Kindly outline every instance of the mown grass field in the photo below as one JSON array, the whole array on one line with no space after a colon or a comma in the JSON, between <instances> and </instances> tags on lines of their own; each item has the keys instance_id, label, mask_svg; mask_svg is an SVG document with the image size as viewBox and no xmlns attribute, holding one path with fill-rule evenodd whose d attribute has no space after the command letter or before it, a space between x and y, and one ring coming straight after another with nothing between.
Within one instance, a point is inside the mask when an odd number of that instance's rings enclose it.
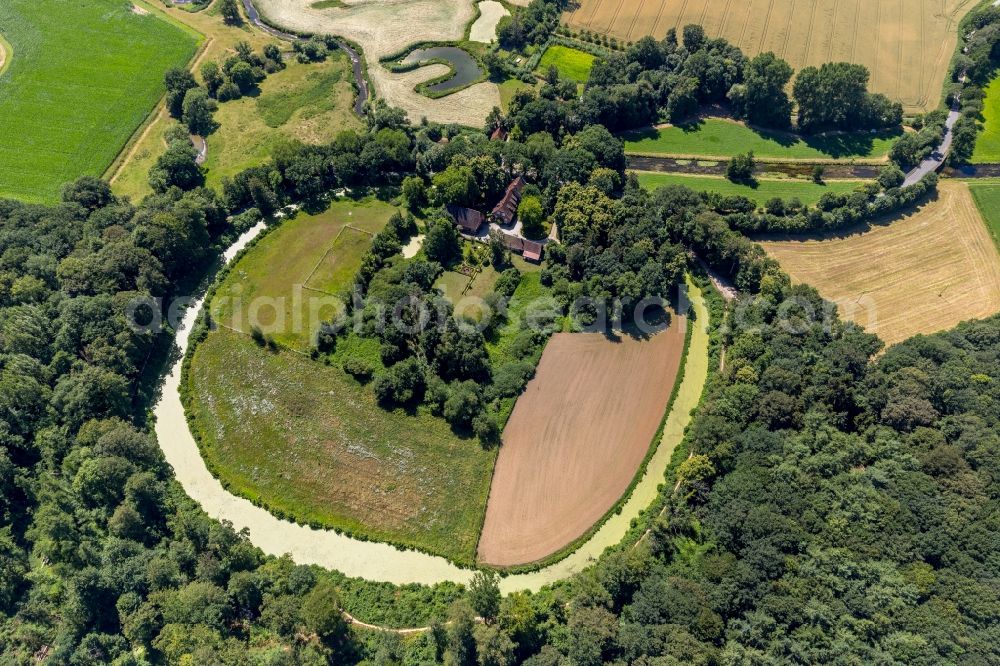
<instances>
[{"instance_id":1,"label":"mown grass field","mask_svg":"<svg viewBox=\"0 0 1000 666\"><path fill-rule=\"evenodd\" d=\"M711 191L726 195L739 195L747 197L762 205L771 199L776 197L786 200L797 198L805 205L815 205L826 192L842 193L851 192L861 185L861 181L830 180L821 185L811 181L790 179L758 179L756 187L735 183L724 178L708 176L696 176L651 172L636 172L641 186L650 190L669 185L681 185L697 191Z\"/></svg>"},{"instance_id":2,"label":"mown grass field","mask_svg":"<svg viewBox=\"0 0 1000 666\"><path fill-rule=\"evenodd\" d=\"M589 78L596 57L592 54L559 44L555 44L548 47L539 61L537 71L544 76L551 66L555 66L562 77L571 79L580 83L586 83Z\"/></svg>"},{"instance_id":3,"label":"mown grass field","mask_svg":"<svg viewBox=\"0 0 1000 666\"><path fill-rule=\"evenodd\" d=\"M983 113L984 119L984 129L979 133L971 162L978 163L1000 162L1000 77L996 77L987 87Z\"/></svg>"},{"instance_id":4,"label":"mown grass field","mask_svg":"<svg viewBox=\"0 0 1000 666\"><path fill-rule=\"evenodd\" d=\"M833 134L811 137L803 137L789 133L768 131L750 128L740 123L718 118L707 118L685 125L637 130L623 135L626 152L634 154L696 156L726 158L753 150L755 157L788 160L819 161L837 159L879 160L885 158L900 132Z\"/></svg>"},{"instance_id":5,"label":"mown grass field","mask_svg":"<svg viewBox=\"0 0 1000 666\"><path fill-rule=\"evenodd\" d=\"M836 303L842 317L858 323L891 344L920 333L932 333L951 328L961 321L991 315L1000 310L1000 257L965 183L947 180L940 182L938 198L905 215L881 221L875 226L808 238L787 239L779 237L765 239L762 245L798 283L812 284L826 298ZM985 197L980 200L987 205L991 200ZM995 214L989 224L996 225Z\"/></svg>"},{"instance_id":6,"label":"mown grass field","mask_svg":"<svg viewBox=\"0 0 1000 666\"><path fill-rule=\"evenodd\" d=\"M188 376L194 429L199 435L207 464L233 492L266 505L271 511L295 520L346 530L355 535L417 547L471 564L485 510L496 451L485 451L476 440L456 438L444 420L424 413L387 412L377 405L371 388L361 386L336 366L329 366L289 351L270 352L256 345L248 336L219 328L197 347Z\"/></svg>"},{"instance_id":7,"label":"mown grass field","mask_svg":"<svg viewBox=\"0 0 1000 666\"><path fill-rule=\"evenodd\" d=\"M1000 181L992 181L990 182L970 182L969 188L989 234L998 250L1000 252Z\"/></svg>"},{"instance_id":8,"label":"mown grass field","mask_svg":"<svg viewBox=\"0 0 1000 666\"><path fill-rule=\"evenodd\" d=\"M370 236L383 228L395 209L388 204L372 199L359 202L340 200L333 202L326 211L313 216L302 211L294 220L289 220L260 240L255 247L237 262L217 290L210 307L214 321L248 334L256 324L277 342L300 352L307 352L313 347L315 334L323 320L332 319L336 312L334 299L306 288L311 287L336 295L349 286L364 253L370 245Z\"/></svg>"},{"instance_id":9,"label":"mown grass field","mask_svg":"<svg viewBox=\"0 0 1000 666\"><path fill-rule=\"evenodd\" d=\"M0 27L15 52L8 69L0 77L0 195L47 203L56 199L61 185L82 175L101 176L164 93L163 74L169 67L187 64L195 52L200 36L154 11L142 16L132 11L130 3L119 0L83 0L74 3L57 0L5 0L0 3Z\"/></svg>"},{"instance_id":10,"label":"mown grass field","mask_svg":"<svg viewBox=\"0 0 1000 666\"><path fill-rule=\"evenodd\" d=\"M626 41L634 41L647 34L661 40L669 28L680 30L687 24L701 24L711 38L722 36L751 56L770 50L786 60L796 70L826 62L847 61L866 65L872 74L872 88L902 102L909 112L926 111L938 106L947 69L957 43L957 24L978 2L971 0L812 0L729 0L722 2L707 0L585 0L571 5L563 20L573 29L609 34Z\"/></svg>"}]
</instances>

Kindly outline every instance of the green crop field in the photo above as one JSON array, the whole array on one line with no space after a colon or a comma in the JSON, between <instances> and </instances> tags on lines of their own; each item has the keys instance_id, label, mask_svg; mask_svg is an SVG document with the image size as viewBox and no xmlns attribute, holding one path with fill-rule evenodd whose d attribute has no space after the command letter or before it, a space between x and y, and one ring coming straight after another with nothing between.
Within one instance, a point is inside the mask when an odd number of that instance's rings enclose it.
<instances>
[{"instance_id":1,"label":"green crop field","mask_svg":"<svg viewBox=\"0 0 1000 666\"><path fill-rule=\"evenodd\" d=\"M984 119L984 128L978 137L971 161L975 163L1000 162L1000 77L996 77L987 87L983 113Z\"/></svg>"},{"instance_id":2,"label":"green crop field","mask_svg":"<svg viewBox=\"0 0 1000 666\"><path fill-rule=\"evenodd\" d=\"M569 47L557 44L548 47L539 62L537 71L544 75L553 64L558 70L561 76L584 84L589 78L593 64L596 59L594 55Z\"/></svg>"},{"instance_id":3,"label":"green crop field","mask_svg":"<svg viewBox=\"0 0 1000 666\"><path fill-rule=\"evenodd\" d=\"M187 378L192 429L198 435L206 462L232 492L261 503L284 517L348 531L354 535L418 547L471 564L484 515L496 450L484 450L476 440L456 437L445 421L422 411L412 415L400 409L389 413L377 405L372 389L359 384L340 369L289 351L270 352L256 345L249 337L221 328L210 333L195 351Z\"/></svg>"},{"instance_id":4,"label":"green crop field","mask_svg":"<svg viewBox=\"0 0 1000 666\"><path fill-rule=\"evenodd\" d=\"M686 125L633 131L623 135L626 152L635 154L724 157L751 151L759 158L798 160L863 159L878 160L886 156L900 132L833 134L811 137L802 137L788 133L763 131L724 119L708 118Z\"/></svg>"},{"instance_id":5,"label":"green crop field","mask_svg":"<svg viewBox=\"0 0 1000 666\"><path fill-rule=\"evenodd\" d=\"M997 248L1000 252L1000 181L990 181L981 183L971 182L969 186L976 204L986 225L988 232Z\"/></svg>"},{"instance_id":6,"label":"green crop field","mask_svg":"<svg viewBox=\"0 0 1000 666\"><path fill-rule=\"evenodd\" d=\"M741 195L749 198L762 205L770 199L777 197L786 200L797 198L805 205L815 205L826 192L844 193L852 191L861 185L861 181L832 180L820 185L810 181L788 179L774 180L760 179L755 187L735 183L723 178L707 176L693 176L648 172L637 172L640 185L650 190L669 185L682 185L697 191L713 191L725 195Z\"/></svg>"},{"instance_id":7,"label":"green crop field","mask_svg":"<svg viewBox=\"0 0 1000 666\"><path fill-rule=\"evenodd\" d=\"M101 176L164 93L163 75L168 68L189 62L200 39L194 32L151 12L143 16L132 11L130 3L119 0L3 0L0 4L0 29L13 48L13 58L0 81L0 195L42 202L56 200L61 185L82 175Z\"/></svg>"},{"instance_id":8,"label":"green crop field","mask_svg":"<svg viewBox=\"0 0 1000 666\"><path fill-rule=\"evenodd\" d=\"M325 294L338 294L349 286L374 233L382 229L395 209L389 205L372 198L359 202L343 200L333 202L327 210L317 215L301 213L260 240L256 246L236 263L217 290L211 308L214 320L248 334L255 323L277 342L303 353L313 347L313 338L323 318L332 319L334 305Z\"/></svg>"}]
</instances>

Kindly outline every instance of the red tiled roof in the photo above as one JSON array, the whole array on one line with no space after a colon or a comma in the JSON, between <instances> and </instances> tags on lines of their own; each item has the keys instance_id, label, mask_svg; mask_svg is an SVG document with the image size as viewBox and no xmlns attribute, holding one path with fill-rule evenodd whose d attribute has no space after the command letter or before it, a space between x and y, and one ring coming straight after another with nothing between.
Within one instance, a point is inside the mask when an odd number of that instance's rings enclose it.
<instances>
[{"instance_id":1,"label":"red tiled roof","mask_svg":"<svg viewBox=\"0 0 1000 666\"><path fill-rule=\"evenodd\" d=\"M457 225L465 232L474 234L479 230L484 221L484 215L480 212L476 210L452 205L446 207L448 213L453 217Z\"/></svg>"},{"instance_id":2,"label":"red tiled roof","mask_svg":"<svg viewBox=\"0 0 1000 666\"><path fill-rule=\"evenodd\" d=\"M513 221L516 214L517 207L521 198L521 191L525 183L523 177L519 175L508 186L503 197L496 205L492 211L492 215L499 220L501 224L505 225L509 224Z\"/></svg>"}]
</instances>

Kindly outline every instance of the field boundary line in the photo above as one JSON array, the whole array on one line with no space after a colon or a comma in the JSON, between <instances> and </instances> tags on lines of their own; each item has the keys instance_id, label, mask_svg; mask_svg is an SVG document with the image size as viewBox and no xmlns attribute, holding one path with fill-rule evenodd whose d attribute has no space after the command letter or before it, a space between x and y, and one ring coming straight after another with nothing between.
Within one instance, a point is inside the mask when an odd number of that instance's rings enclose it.
<instances>
[{"instance_id":1,"label":"field boundary line","mask_svg":"<svg viewBox=\"0 0 1000 666\"><path fill-rule=\"evenodd\" d=\"M338 232L331 242L329 247L320 258L303 281L302 286L304 289L308 289L324 294L335 295L320 289L307 286L310 281L319 267L326 259L329 254L333 251L336 244L345 230L349 229L367 235L373 239L375 234L348 224L344 224Z\"/></svg>"},{"instance_id":2,"label":"field boundary line","mask_svg":"<svg viewBox=\"0 0 1000 666\"><path fill-rule=\"evenodd\" d=\"M328 248L319 259L304 279L302 284L304 288L309 282L322 263L333 249L333 247L339 239L343 232L348 227L345 224L338 232L330 244Z\"/></svg>"}]
</instances>

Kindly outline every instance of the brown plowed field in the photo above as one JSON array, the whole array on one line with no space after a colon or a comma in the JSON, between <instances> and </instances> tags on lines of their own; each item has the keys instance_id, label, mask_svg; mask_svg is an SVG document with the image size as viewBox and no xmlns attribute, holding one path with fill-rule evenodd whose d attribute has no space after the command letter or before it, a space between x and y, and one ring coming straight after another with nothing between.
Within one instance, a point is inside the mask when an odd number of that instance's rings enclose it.
<instances>
[{"instance_id":1,"label":"brown plowed field","mask_svg":"<svg viewBox=\"0 0 1000 666\"><path fill-rule=\"evenodd\" d=\"M647 453L667 407L683 352L686 324L684 317L675 317L669 329L643 341L626 336L613 340L599 334L558 333L549 341L535 375L520 398L503 433L503 442L492 482L478 553L480 562L498 566L510 566L538 561L574 541L604 516L628 488Z\"/></svg>"},{"instance_id":2,"label":"brown plowed field","mask_svg":"<svg viewBox=\"0 0 1000 666\"><path fill-rule=\"evenodd\" d=\"M607 34L632 42L647 34L661 40L671 26L679 30L686 24L701 24L712 37L722 36L751 56L770 50L788 61L795 69L837 60L865 64L871 72L874 89L902 102L909 111L926 111L938 104L948 64L956 45L958 21L977 4L973 0L583 0L563 17L572 28Z\"/></svg>"},{"instance_id":3,"label":"brown plowed field","mask_svg":"<svg viewBox=\"0 0 1000 666\"><path fill-rule=\"evenodd\" d=\"M836 303L841 315L877 334L889 345L920 333L932 333L950 328L963 320L984 317L1000 311L1000 258L965 182L941 181L937 199L898 219L866 229L804 240L772 240L761 242L766 251L777 260L796 282L813 285L827 299Z\"/></svg>"}]
</instances>

